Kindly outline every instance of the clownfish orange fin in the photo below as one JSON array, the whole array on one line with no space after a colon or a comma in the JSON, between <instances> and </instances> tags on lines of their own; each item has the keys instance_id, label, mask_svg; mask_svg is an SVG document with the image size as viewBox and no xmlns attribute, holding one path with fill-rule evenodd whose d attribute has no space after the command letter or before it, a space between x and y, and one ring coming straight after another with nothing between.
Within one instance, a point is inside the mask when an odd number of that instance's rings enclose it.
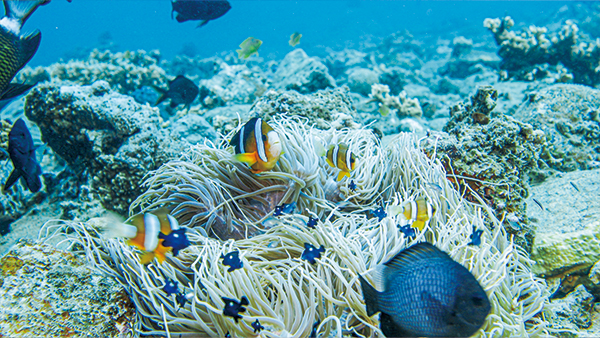
<instances>
[{"instance_id":1,"label":"clownfish orange fin","mask_svg":"<svg viewBox=\"0 0 600 338\"><path fill-rule=\"evenodd\" d=\"M342 180L344 176L349 177L350 177L350 176L349 172L341 170L339 174L338 173L337 180L338 182Z\"/></svg>"},{"instance_id":2,"label":"clownfish orange fin","mask_svg":"<svg viewBox=\"0 0 600 338\"><path fill-rule=\"evenodd\" d=\"M326 158L326 160L327 164L334 168L336 167L333 162L328 159L330 158Z\"/></svg>"},{"instance_id":3,"label":"clownfish orange fin","mask_svg":"<svg viewBox=\"0 0 600 338\"><path fill-rule=\"evenodd\" d=\"M425 222L417 220L411 224L412 227L417 229L422 232L425 226Z\"/></svg>"},{"instance_id":4,"label":"clownfish orange fin","mask_svg":"<svg viewBox=\"0 0 600 338\"><path fill-rule=\"evenodd\" d=\"M155 256L154 252L145 252L139 255L139 256L141 264L145 265L150 263L155 257Z\"/></svg>"},{"instance_id":5,"label":"clownfish orange fin","mask_svg":"<svg viewBox=\"0 0 600 338\"><path fill-rule=\"evenodd\" d=\"M244 153L235 155L234 158L237 161L245 163L249 165L250 166L254 165L257 161L257 156L256 152L252 153Z\"/></svg>"}]
</instances>

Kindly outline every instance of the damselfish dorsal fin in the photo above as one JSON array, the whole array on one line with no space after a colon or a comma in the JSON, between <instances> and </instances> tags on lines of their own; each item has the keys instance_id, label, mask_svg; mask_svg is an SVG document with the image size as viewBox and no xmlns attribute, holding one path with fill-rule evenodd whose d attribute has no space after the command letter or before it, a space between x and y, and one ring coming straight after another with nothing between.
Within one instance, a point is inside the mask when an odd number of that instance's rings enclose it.
<instances>
[{"instance_id":1,"label":"damselfish dorsal fin","mask_svg":"<svg viewBox=\"0 0 600 338\"><path fill-rule=\"evenodd\" d=\"M388 268L396 270L405 268L408 264L413 264L418 261L423 260L434 258L441 258L445 259L452 260L449 255L437 248L431 244L426 242L421 242L407 248L400 252L389 261L383 264Z\"/></svg>"},{"instance_id":2,"label":"damselfish dorsal fin","mask_svg":"<svg viewBox=\"0 0 600 338\"><path fill-rule=\"evenodd\" d=\"M41 40L41 33L38 29L35 32L20 39L19 53L18 55L19 69L25 66L31 59L35 54L40 44Z\"/></svg>"}]
</instances>

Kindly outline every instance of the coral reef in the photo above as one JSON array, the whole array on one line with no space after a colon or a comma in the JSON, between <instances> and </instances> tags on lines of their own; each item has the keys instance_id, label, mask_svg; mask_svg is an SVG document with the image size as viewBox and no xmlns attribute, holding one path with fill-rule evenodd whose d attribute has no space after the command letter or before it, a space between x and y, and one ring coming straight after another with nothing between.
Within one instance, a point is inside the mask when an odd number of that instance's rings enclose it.
<instances>
[{"instance_id":1,"label":"coral reef","mask_svg":"<svg viewBox=\"0 0 600 338\"><path fill-rule=\"evenodd\" d=\"M107 209L126 214L131 203L141 192L140 184L145 174L178 154L189 142L185 139L174 139L172 134L182 135L170 128L163 128L160 118L156 109L134 103L133 98L110 91L108 82L98 81L90 86L70 86L58 83L50 83L39 85L27 95L25 106L25 113L29 119L36 122L42 131L42 138L58 155L75 168L89 170L92 192ZM204 126L196 124L196 131L204 131L203 137L215 137L214 130L204 122ZM190 119L180 121L189 125ZM199 141L197 136L192 134L195 140Z\"/></svg>"},{"instance_id":2,"label":"coral reef","mask_svg":"<svg viewBox=\"0 0 600 338\"><path fill-rule=\"evenodd\" d=\"M395 110L396 114L399 118L408 117L422 117L423 112L418 99L407 97L407 93L403 91L397 96L390 95L390 90L387 85L377 84L373 84L371 87L371 94L369 95L373 101L378 102L379 106L385 109L390 109Z\"/></svg>"},{"instance_id":3,"label":"coral reef","mask_svg":"<svg viewBox=\"0 0 600 338\"><path fill-rule=\"evenodd\" d=\"M510 30L514 25L514 21L508 16L501 19L485 19L484 26L492 32L496 42L499 47L498 54L502 59L499 67L507 71L512 78L514 72L518 77L533 70L536 65L547 63L551 65L556 65L560 62L573 74L573 82L593 86L600 84L600 40L586 40L580 35L578 26L570 20L567 20L560 30L551 36L547 36L548 29L544 27L529 26L525 31L518 34ZM537 78L544 77L541 73Z\"/></svg>"},{"instance_id":4,"label":"coral reef","mask_svg":"<svg viewBox=\"0 0 600 338\"><path fill-rule=\"evenodd\" d=\"M327 67L320 61L314 57L310 57L301 49L297 49L287 54L280 63L274 75L273 81L276 89L290 90L294 90L300 93L312 93L318 90L336 86L336 81L328 72Z\"/></svg>"},{"instance_id":5,"label":"coral reef","mask_svg":"<svg viewBox=\"0 0 600 338\"><path fill-rule=\"evenodd\" d=\"M250 110L249 116L258 116L268 121L273 117L278 115L285 114L292 116L299 116L308 118L310 124L314 124L317 128L324 129L334 128L339 129L344 127L357 128L360 120L352 101L348 96L348 87L340 87L340 88L320 90L312 94L303 95L293 91L280 91L270 90L257 100L255 101Z\"/></svg>"},{"instance_id":6,"label":"coral reef","mask_svg":"<svg viewBox=\"0 0 600 338\"><path fill-rule=\"evenodd\" d=\"M350 90L354 92L358 93L364 96L368 96L371 92L371 86L379 82L379 76L375 71L368 69L356 67L357 68L352 68L347 71L348 75L347 84Z\"/></svg>"},{"instance_id":7,"label":"coral reef","mask_svg":"<svg viewBox=\"0 0 600 338\"><path fill-rule=\"evenodd\" d=\"M520 122L511 117L501 114L494 116L493 110L496 106L497 92L492 86L482 86L468 102L454 106L451 110L451 118L444 129L447 133L428 138L426 147L431 155L441 159L447 168L448 177L470 202L484 203L491 206L498 218L503 219L508 232L517 235L516 242L525 248L530 249L533 235L527 219L525 199L528 195L528 186L529 174L538 168L542 146L545 141L543 132L526 123Z\"/></svg>"},{"instance_id":8,"label":"coral reef","mask_svg":"<svg viewBox=\"0 0 600 338\"><path fill-rule=\"evenodd\" d=\"M415 242L427 240L446 252L470 270L484 287L492 303L492 313L478 334L482 336L518 336L548 333L542 311L549 295L545 284L531 274L529 260L508 239L502 226L485 229L481 208L466 204L446 179L442 164L437 160L430 160L417 146L414 136L401 134L382 147L364 130L321 131L307 127L305 121L284 120L273 124L277 131L285 129L284 154L274 172L253 176L245 175L242 167L228 160L210 160L211 154L225 152L218 147L209 145L194 151L196 158L168 163L149 177L148 191L140 203L151 209L151 202L172 202L177 219L192 227L189 231L191 246L162 264L141 265L133 249L122 241L99 237L95 222L82 223L68 222L51 224L45 227L45 240L58 240L82 255L96 267L115 277L128 289L137 308L142 332L150 335L168 334L223 336L228 332L233 336L268 336L275 337L308 336L315 326L318 335L340 337L352 334L368 337L381 336L377 317L367 317L357 277L359 273L370 279L369 271L376 265L387 260L403 248ZM262 194L270 187L278 187L272 194L265 194L264 199L284 193L298 201L298 208L304 215L295 214L281 217L265 232L238 240L221 241L203 236L195 231L201 225L183 221L185 214L181 212L192 199L210 196L224 205L215 209L237 216L229 219L247 220L258 208L250 208L250 196L259 197L255 188L252 192L239 191L249 184L263 183ZM332 176L331 169L318 159L307 141L316 135L326 140L362 142L350 144L360 160L352 174L357 186L356 192L338 188L347 197L337 203L324 195L328 180L300 176L302 167L311 176ZM437 210L434 219L413 239L406 238L396 227L400 220L393 217L371 218L356 212L387 202L396 205L421 196L426 197ZM246 297L249 303L239 322L225 315L223 297L237 300ZM326 248L326 252L312 265L300 259L305 243ZM224 253L238 250L244 267L228 273L220 258ZM185 301L177 302L174 295L168 296L162 289L168 280L176 280ZM197 179L210 180L213 185L199 183L197 188L170 178L175 175L182 181L194 171ZM467 245L472 227L483 229L481 245L476 247ZM320 220L314 229L306 228L306 212L319 216ZM280 183L268 186L268 180L281 182L285 178L296 187L279 190ZM257 334L250 324L258 319L264 330ZM439 184L440 190L432 189L428 182ZM173 168L188 166L187 173ZM216 213L211 211L200 217L208 218ZM181 194L169 189L180 186ZM487 221L499 222L491 215Z\"/></svg>"},{"instance_id":9,"label":"coral reef","mask_svg":"<svg viewBox=\"0 0 600 338\"><path fill-rule=\"evenodd\" d=\"M515 112L514 117L544 131L547 141L541 157L550 168L562 171L582 170L600 167L600 91L586 86L565 84L557 84L529 94L527 100Z\"/></svg>"},{"instance_id":10,"label":"coral reef","mask_svg":"<svg viewBox=\"0 0 600 338\"><path fill-rule=\"evenodd\" d=\"M199 81L201 95L200 100L205 107L212 108L223 105L240 104L250 104L263 94L270 85L267 80L259 69L250 69L245 65L228 65L222 62L220 71L215 75L209 79L204 79Z\"/></svg>"},{"instance_id":11,"label":"coral reef","mask_svg":"<svg viewBox=\"0 0 600 338\"><path fill-rule=\"evenodd\" d=\"M107 51L93 50L87 60L71 60L65 63L57 63L44 68L33 69L29 67L23 69L20 76L31 81L31 79L43 79L48 74L48 79L68 81L81 85L90 85L99 80L107 81L112 89L122 94L130 94L143 86L162 85L167 83L166 72L159 66L160 54L157 50L151 52L141 51L134 52L130 51L114 53Z\"/></svg>"},{"instance_id":12,"label":"coral reef","mask_svg":"<svg viewBox=\"0 0 600 338\"><path fill-rule=\"evenodd\" d=\"M83 258L58 250L52 246L21 241L12 248L10 252L0 259L0 334L7 337L60 336L64 337L81 336L122 337L134 334L136 323L136 311L125 290L115 280L88 266Z\"/></svg>"},{"instance_id":13,"label":"coral reef","mask_svg":"<svg viewBox=\"0 0 600 338\"><path fill-rule=\"evenodd\" d=\"M439 73L454 78L465 78L476 73L482 72L482 67L488 67L494 69L498 67L500 60L497 55L482 51L473 50L473 41L465 38L461 36L462 37L456 37L453 41L453 47L451 57L445 65L440 69Z\"/></svg>"}]
</instances>

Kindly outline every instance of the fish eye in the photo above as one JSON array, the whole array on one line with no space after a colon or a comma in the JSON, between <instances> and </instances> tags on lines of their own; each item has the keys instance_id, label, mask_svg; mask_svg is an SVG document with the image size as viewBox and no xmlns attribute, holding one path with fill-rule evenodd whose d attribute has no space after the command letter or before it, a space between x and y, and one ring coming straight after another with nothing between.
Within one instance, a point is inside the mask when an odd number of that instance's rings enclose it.
<instances>
[{"instance_id":1,"label":"fish eye","mask_svg":"<svg viewBox=\"0 0 600 338\"><path fill-rule=\"evenodd\" d=\"M355 160L354 156L351 156L350 161L352 163L356 162L355 161Z\"/></svg>"},{"instance_id":2,"label":"fish eye","mask_svg":"<svg viewBox=\"0 0 600 338\"><path fill-rule=\"evenodd\" d=\"M230 254L229 259L233 259L233 255L231 255Z\"/></svg>"},{"instance_id":3,"label":"fish eye","mask_svg":"<svg viewBox=\"0 0 600 338\"><path fill-rule=\"evenodd\" d=\"M267 140L267 136L263 134L262 137L262 139L265 143Z\"/></svg>"}]
</instances>

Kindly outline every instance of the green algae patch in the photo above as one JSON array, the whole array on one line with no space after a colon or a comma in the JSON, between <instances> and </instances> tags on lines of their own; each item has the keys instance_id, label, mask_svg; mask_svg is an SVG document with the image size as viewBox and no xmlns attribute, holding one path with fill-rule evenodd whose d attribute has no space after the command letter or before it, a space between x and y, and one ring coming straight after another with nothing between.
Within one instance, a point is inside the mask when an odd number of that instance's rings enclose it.
<instances>
[{"instance_id":1,"label":"green algae patch","mask_svg":"<svg viewBox=\"0 0 600 338\"><path fill-rule=\"evenodd\" d=\"M536 263L532 267L532 272L540 276L549 277L573 272L579 270L589 268L600 259L600 252L598 249L600 246L600 222L594 222L582 230L559 234L555 233L549 234L542 233L536 235L535 242L531 256Z\"/></svg>"}]
</instances>

